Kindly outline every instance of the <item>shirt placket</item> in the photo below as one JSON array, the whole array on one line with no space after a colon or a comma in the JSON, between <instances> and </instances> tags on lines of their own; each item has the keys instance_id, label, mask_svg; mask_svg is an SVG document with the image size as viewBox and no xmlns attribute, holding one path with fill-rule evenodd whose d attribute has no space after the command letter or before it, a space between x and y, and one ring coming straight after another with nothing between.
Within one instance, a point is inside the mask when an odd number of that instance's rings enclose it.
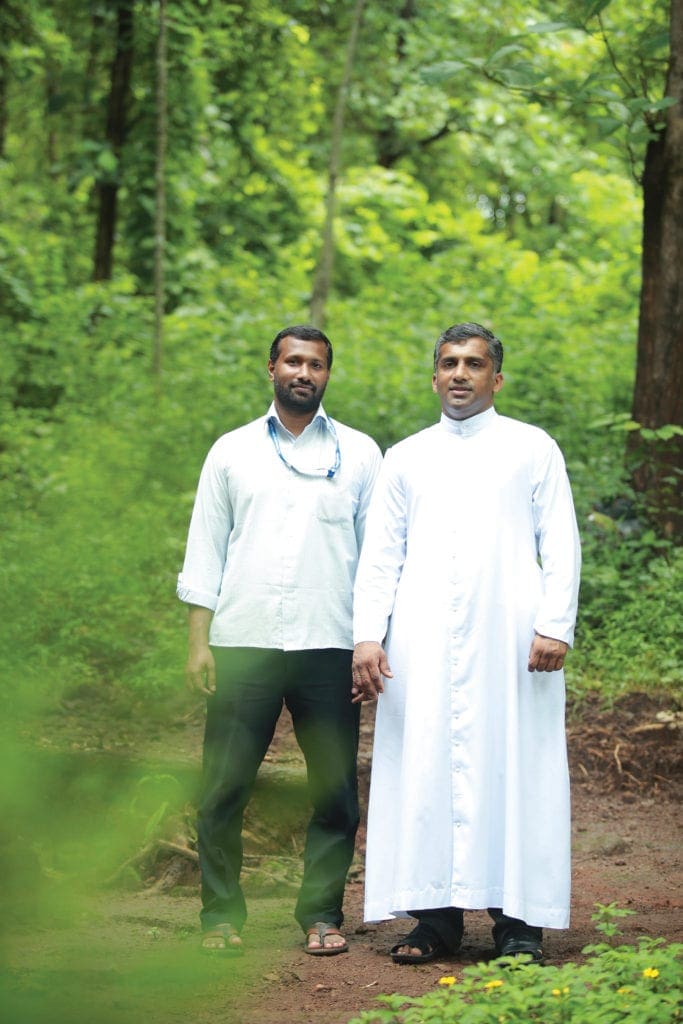
<instances>
[{"instance_id":1,"label":"shirt placket","mask_svg":"<svg viewBox=\"0 0 683 1024\"><path fill-rule=\"evenodd\" d=\"M297 496L298 489L296 475L293 471L288 470L285 475L283 494L282 553L282 557L279 618L281 622L282 638L285 649L291 648L293 639L293 629L296 625L296 568L299 561L298 540L299 528L298 519L301 513Z\"/></svg>"}]
</instances>

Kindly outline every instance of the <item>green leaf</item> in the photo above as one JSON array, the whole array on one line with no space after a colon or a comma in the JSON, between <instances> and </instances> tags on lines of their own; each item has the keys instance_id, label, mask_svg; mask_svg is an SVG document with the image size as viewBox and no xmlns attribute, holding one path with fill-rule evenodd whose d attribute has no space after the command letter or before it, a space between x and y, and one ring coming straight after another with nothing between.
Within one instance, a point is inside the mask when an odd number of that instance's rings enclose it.
<instances>
[{"instance_id":1,"label":"green leaf","mask_svg":"<svg viewBox=\"0 0 683 1024\"><path fill-rule=\"evenodd\" d=\"M661 52L664 57L670 46L670 36L668 32L660 32L652 35L652 36L641 41L640 46L642 54L649 57Z\"/></svg>"},{"instance_id":2,"label":"green leaf","mask_svg":"<svg viewBox=\"0 0 683 1024\"><path fill-rule=\"evenodd\" d=\"M677 436L683 436L683 427L676 424L665 424L658 428L654 429L650 432L656 440L657 439L667 441ZM642 434L646 434L644 430Z\"/></svg>"},{"instance_id":3,"label":"green leaf","mask_svg":"<svg viewBox=\"0 0 683 1024\"><path fill-rule=\"evenodd\" d=\"M675 104L677 100L669 96L656 100L652 100L647 97L637 97L624 99L624 103L630 112L638 114L665 109Z\"/></svg>"},{"instance_id":4,"label":"green leaf","mask_svg":"<svg viewBox=\"0 0 683 1024\"><path fill-rule=\"evenodd\" d=\"M96 162L98 167L104 172L108 174L113 174L117 171L118 165L118 160L114 153L109 149L103 149L98 153Z\"/></svg>"},{"instance_id":5,"label":"green leaf","mask_svg":"<svg viewBox=\"0 0 683 1024\"><path fill-rule=\"evenodd\" d=\"M524 49L519 43L512 43L504 46L499 49L493 54L489 58L487 62L489 66L500 61L503 58L513 53L519 53Z\"/></svg>"},{"instance_id":6,"label":"green leaf","mask_svg":"<svg viewBox=\"0 0 683 1024\"><path fill-rule=\"evenodd\" d=\"M422 69L421 77L426 83L433 84L440 84L448 80L461 71L470 69L470 63L460 60L454 61L446 61L438 63Z\"/></svg>"},{"instance_id":7,"label":"green leaf","mask_svg":"<svg viewBox=\"0 0 683 1024\"><path fill-rule=\"evenodd\" d=\"M584 4L584 18L588 20L598 15L610 5L611 0L588 0Z\"/></svg>"},{"instance_id":8,"label":"green leaf","mask_svg":"<svg viewBox=\"0 0 683 1024\"><path fill-rule=\"evenodd\" d=\"M611 117L592 117L591 122L597 126L601 136L606 137L611 135L624 126L624 122L619 119Z\"/></svg>"},{"instance_id":9,"label":"green leaf","mask_svg":"<svg viewBox=\"0 0 683 1024\"><path fill-rule=\"evenodd\" d=\"M154 835L165 816L169 808L169 801L164 801L149 818L146 825L144 834L147 841Z\"/></svg>"},{"instance_id":10,"label":"green leaf","mask_svg":"<svg viewBox=\"0 0 683 1024\"><path fill-rule=\"evenodd\" d=\"M590 430L599 430L607 427L611 428L620 427L626 422L630 421L627 413L622 414L611 414L603 416L591 421L586 427Z\"/></svg>"},{"instance_id":11,"label":"green leaf","mask_svg":"<svg viewBox=\"0 0 683 1024\"><path fill-rule=\"evenodd\" d=\"M559 31L576 29L577 25L564 21L551 21L547 22L538 22L528 27L526 31L529 33L550 33Z\"/></svg>"},{"instance_id":12,"label":"green leaf","mask_svg":"<svg viewBox=\"0 0 683 1024\"><path fill-rule=\"evenodd\" d=\"M675 97L666 96L658 100L648 100L646 109L652 111L663 110L675 105L678 101Z\"/></svg>"},{"instance_id":13,"label":"green leaf","mask_svg":"<svg viewBox=\"0 0 683 1024\"><path fill-rule=\"evenodd\" d=\"M529 87L536 85L544 80L545 76L543 72L539 72L530 62L519 62L512 67L504 69L503 76L507 86L520 88Z\"/></svg>"}]
</instances>

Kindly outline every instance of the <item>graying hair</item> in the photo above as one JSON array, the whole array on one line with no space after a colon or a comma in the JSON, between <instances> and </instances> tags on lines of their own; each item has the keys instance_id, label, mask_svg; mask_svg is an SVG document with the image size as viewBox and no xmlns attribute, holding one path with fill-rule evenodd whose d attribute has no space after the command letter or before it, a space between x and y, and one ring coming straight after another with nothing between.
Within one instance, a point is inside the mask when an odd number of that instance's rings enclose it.
<instances>
[{"instance_id":1,"label":"graying hair","mask_svg":"<svg viewBox=\"0 0 683 1024\"><path fill-rule=\"evenodd\" d=\"M436 371L439 353L444 344L460 343L474 337L480 337L485 341L488 353L493 363L495 373L501 373L503 361L503 347L499 338L486 328L479 324L471 322L466 322L453 325L445 330L437 339L434 350L434 370Z\"/></svg>"}]
</instances>

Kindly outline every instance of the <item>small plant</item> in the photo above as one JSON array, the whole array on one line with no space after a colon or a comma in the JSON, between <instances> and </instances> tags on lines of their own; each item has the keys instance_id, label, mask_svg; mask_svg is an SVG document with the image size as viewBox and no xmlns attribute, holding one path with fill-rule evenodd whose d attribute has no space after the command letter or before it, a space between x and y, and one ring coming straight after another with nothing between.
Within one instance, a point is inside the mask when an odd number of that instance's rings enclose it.
<instances>
[{"instance_id":1,"label":"small plant","mask_svg":"<svg viewBox=\"0 0 683 1024\"><path fill-rule=\"evenodd\" d=\"M580 966L574 963L540 968L525 958L503 958L463 969L460 981L454 976L441 977L435 991L418 998L397 994L378 996L379 1007L362 1013L348 1024L553 1024L666 1024L683 1020L683 994L681 988L683 965L683 944L666 944L663 939L641 938L638 945L613 947L608 941L585 948L588 960ZM598 905L593 916L597 928L609 941L619 934L618 921L632 912L612 905Z\"/></svg>"},{"instance_id":2,"label":"small plant","mask_svg":"<svg viewBox=\"0 0 683 1024\"><path fill-rule=\"evenodd\" d=\"M596 930L609 939L622 934L617 922L626 917L634 914L634 911L619 907L615 902L604 905L597 902L595 912L590 916L595 924Z\"/></svg>"}]
</instances>

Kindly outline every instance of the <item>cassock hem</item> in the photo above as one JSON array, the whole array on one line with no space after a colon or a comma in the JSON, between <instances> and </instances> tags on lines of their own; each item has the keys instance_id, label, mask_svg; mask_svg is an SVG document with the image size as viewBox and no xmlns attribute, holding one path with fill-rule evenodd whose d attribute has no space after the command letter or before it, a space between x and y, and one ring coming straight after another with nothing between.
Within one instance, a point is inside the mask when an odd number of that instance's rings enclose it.
<instances>
[{"instance_id":1,"label":"cassock hem","mask_svg":"<svg viewBox=\"0 0 683 1024\"><path fill-rule=\"evenodd\" d=\"M511 917L519 918L531 926L563 931L569 927L570 919L569 909L565 907L541 907L537 905L508 899L498 890L490 890L484 894L477 894L481 897L473 900L471 892L468 896L461 891L452 892L445 896L437 896L433 893L402 893L400 901L396 900L393 905L380 901L366 901L364 911L364 920L369 923L378 922L392 919L409 917L408 909L396 909L396 905L414 910L423 909L436 909L444 907L458 907L467 911L479 911L486 910L490 907L502 907L504 913Z\"/></svg>"}]
</instances>

